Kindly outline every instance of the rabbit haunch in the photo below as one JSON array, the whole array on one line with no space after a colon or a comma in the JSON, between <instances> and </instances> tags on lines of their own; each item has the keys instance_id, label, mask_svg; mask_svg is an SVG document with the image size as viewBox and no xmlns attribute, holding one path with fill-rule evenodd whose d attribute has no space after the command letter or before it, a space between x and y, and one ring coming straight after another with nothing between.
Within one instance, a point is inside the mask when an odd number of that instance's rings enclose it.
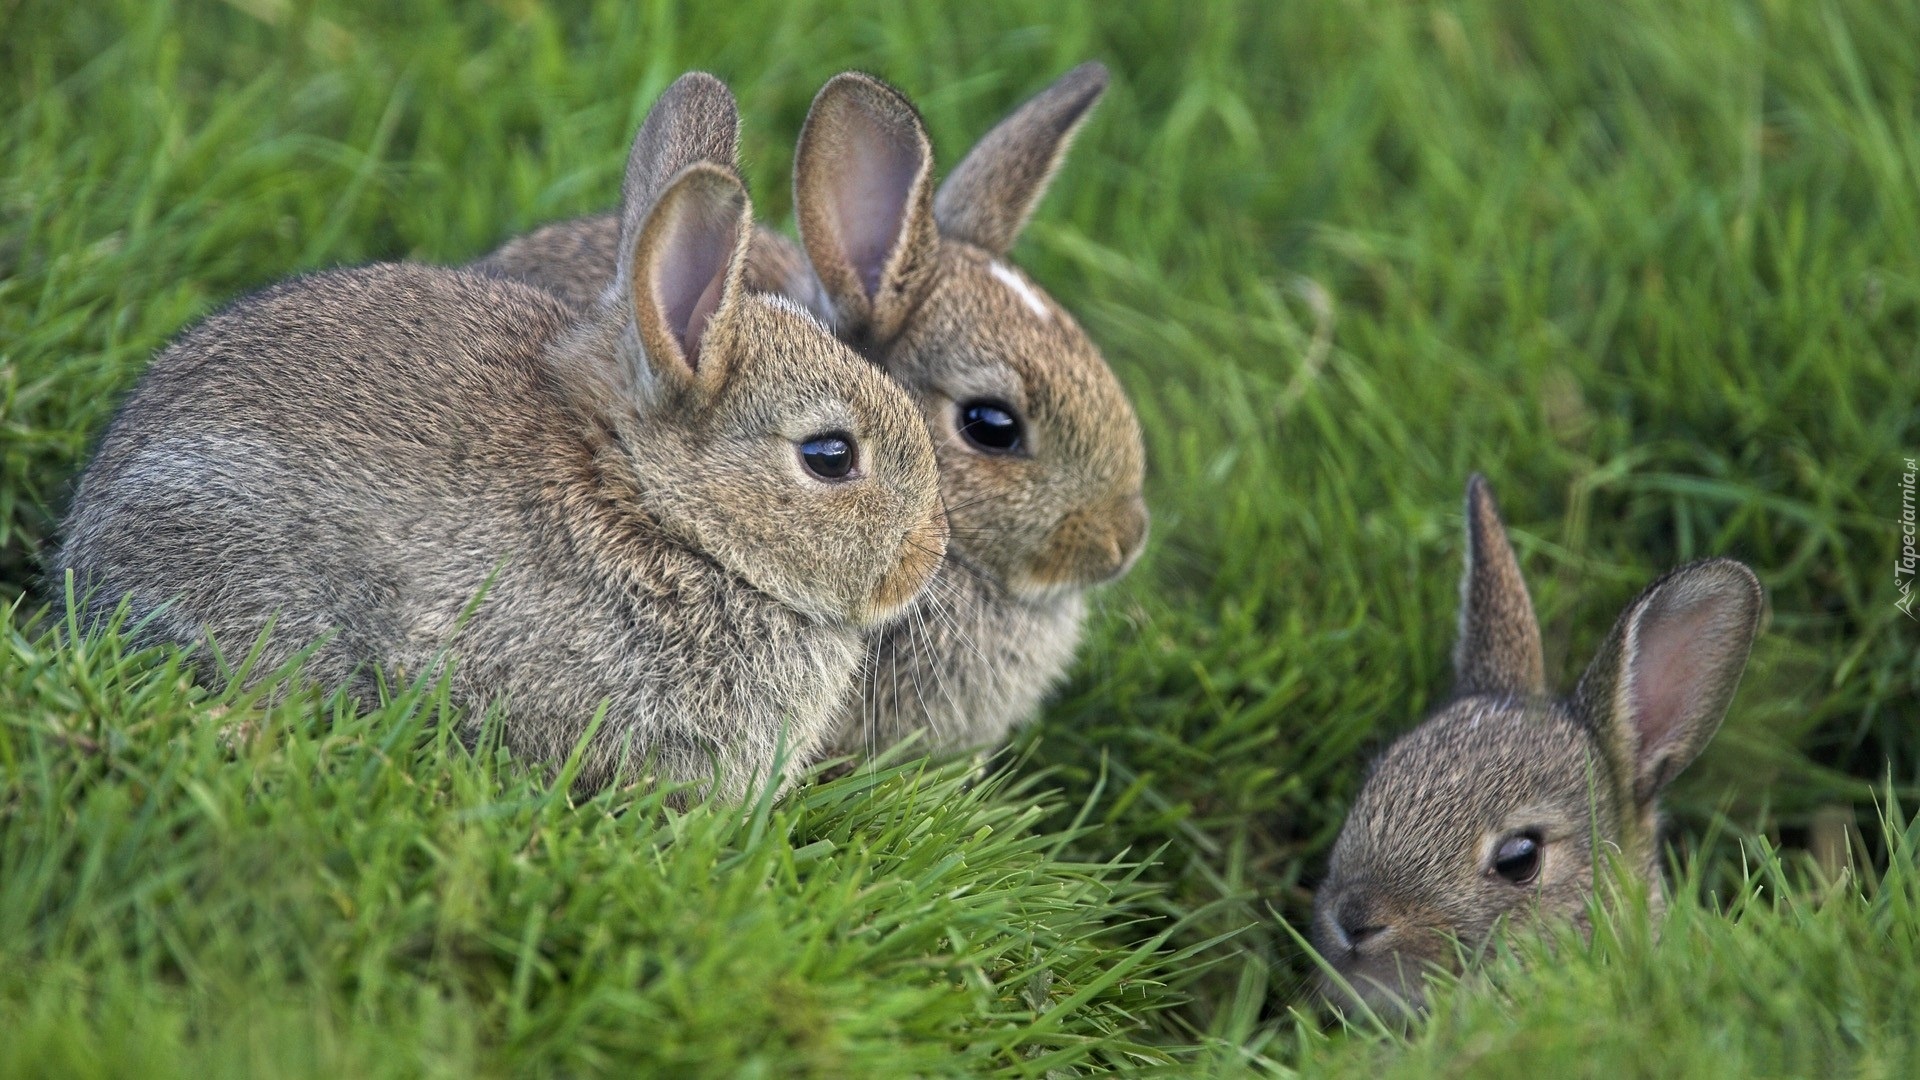
<instances>
[{"instance_id":1,"label":"rabbit haunch","mask_svg":"<svg viewBox=\"0 0 1920 1080\"><path fill-rule=\"evenodd\" d=\"M867 673L840 726L843 750L873 749L921 732L935 748L954 750L993 744L1033 714L1073 660L1090 587L1123 575L1144 546L1149 520L1140 493L1145 460L1137 419L1121 386L1083 329L1005 258L1108 80L1100 64L1085 64L1063 76L991 129L936 190L932 147L923 122L906 97L873 77L851 72L831 79L815 98L795 152L795 204L804 251L774 232L759 230L746 270L751 286L785 294L813 310L912 394L934 446L952 532L948 563L902 619L871 635ZM510 242L476 266L486 272L536 283L576 306L594 303L613 273L615 217L601 215L552 225ZM1001 410L1019 425L1016 449L984 447L966 437L964 413L979 403Z\"/></svg>"},{"instance_id":2,"label":"rabbit haunch","mask_svg":"<svg viewBox=\"0 0 1920 1080\"><path fill-rule=\"evenodd\" d=\"M430 677L450 655L449 686L474 723L489 702L503 710L502 736L516 752L551 763L569 754L604 704L606 717L586 752L580 783L596 787L631 765L737 798L785 752L791 770L827 746L863 655L865 633L906 606L939 565L946 536L930 445L906 396L804 313L741 287L752 214L731 159L738 122L724 86L695 74L669 88L643 127L630 160L616 281L589 310L571 310L542 290L474 273L398 263L297 278L243 299L192 328L157 358L116 417L80 482L54 572L71 571L95 622L126 596L145 639L243 653L271 625L260 673L316 642L304 674L373 695L377 668ZM808 474L796 446L825 431L857 443L860 467L842 482Z\"/></svg>"}]
</instances>

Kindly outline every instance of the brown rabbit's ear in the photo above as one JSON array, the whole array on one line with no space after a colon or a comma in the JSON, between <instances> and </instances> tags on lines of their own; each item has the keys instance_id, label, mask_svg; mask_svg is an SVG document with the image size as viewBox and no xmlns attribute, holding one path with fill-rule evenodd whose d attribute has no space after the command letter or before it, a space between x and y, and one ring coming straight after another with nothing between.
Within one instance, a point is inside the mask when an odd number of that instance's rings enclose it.
<instances>
[{"instance_id":1,"label":"brown rabbit's ear","mask_svg":"<svg viewBox=\"0 0 1920 1080\"><path fill-rule=\"evenodd\" d=\"M899 91L868 75L851 71L830 79L813 101L797 145L794 177L795 203L800 233L815 273L834 304L837 326L844 337L888 340L902 327L929 283L939 240L932 209L932 148L924 124L913 106Z\"/></svg>"},{"instance_id":2,"label":"brown rabbit's ear","mask_svg":"<svg viewBox=\"0 0 1920 1080\"><path fill-rule=\"evenodd\" d=\"M663 92L648 114L631 147L622 186L622 231L625 238L635 236L667 185L693 162L706 161L737 172L740 123L736 101L726 86L713 75L698 71L684 74Z\"/></svg>"},{"instance_id":3,"label":"brown rabbit's ear","mask_svg":"<svg viewBox=\"0 0 1920 1080\"><path fill-rule=\"evenodd\" d=\"M1546 693L1540 633L1533 606L1490 486L1482 476L1476 473L1469 479L1466 498L1467 550L1461 593L1458 639L1454 652L1457 696L1488 694L1536 696Z\"/></svg>"},{"instance_id":4,"label":"brown rabbit's ear","mask_svg":"<svg viewBox=\"0 0 1920 1080\"><path fill-rule=\"evenodd\" d=\"M943 233L1000 255L1013 245L1065 155L1071 141L1108 84L1108 72L1101 63L1090 61L1071 70L1000 122L965 157L941 186L935 202L935 216Z\"/></svg>"},{"instance_id":5,"label":"brown rabbit's ear","mask_svg":"<svg viewBox=\"0 0 1920 1080\"><path fill-rule=\"evenodd\" d=\"M1736 690L1765 611L1764 590L1751 570L1734 560L1716 558L1680 567L1655 582L1627 608L1580 682L1575 701L1581 716L1600 736L1631 787L1636 806L1645 807L1702 751L1720 724Z\"/></svg>"},{"instance_id":6,"label":"brown rabbit's ear","mask_svg":"<svg viewBox=\"0 0 1920 1080\"><path fill-rule=\"evenodd\" d=\"M654 383L710 391L725 381L724 357L702 350L707 331L723 319L740 292L743 269L752 235L752 209L744 187L733 173L707 162L697 162L679 174L659 197L629 251L632 321Z\"/></svg>"}]
</instances>

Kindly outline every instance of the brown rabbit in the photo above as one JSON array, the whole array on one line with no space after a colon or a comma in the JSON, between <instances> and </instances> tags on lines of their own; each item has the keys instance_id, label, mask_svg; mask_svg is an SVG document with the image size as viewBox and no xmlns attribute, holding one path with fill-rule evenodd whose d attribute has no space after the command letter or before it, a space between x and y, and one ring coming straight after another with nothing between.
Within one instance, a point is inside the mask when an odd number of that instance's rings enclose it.
<instances>
[{"instance_id":1,"label":"brown rabbit","mask_svg":"<svg viewBox=\"0 0 1920 1080\"><path fill-rule=\"evenodd\" d=\"M1765 611L1764 592L1751 570L1722 557L1688 564L1656 580L1626 609L1570 699L1548 696L1537 621L1490 489L1477 474L1468 482L1468 540L1453 698L1377 760L1333 848L1327 879L1315 895L1315 946L1339 977L1323 987L1335 1002L1350 1002L1349 991L1377 1010L1419 1009L1428 968L1454 969L1459 956L1481 950L1498 928L1549 919L1586 925L1596 872L1595 843L1616 856L1625 871L1645 879L1656 907L1661 904L1658 796L1712 738L1734 694Z\"/></svg>"},{"instance_id":2,"label":"brown rabbit","mask_svg":"<svg viewBox=\"0 0 1920 1080\"><path fill-rule=\"evenodd\" d=\"M796 150L795 200L805 256L772 231L759 230L749 265L749 283L805 304L913 394L932 437L952 533L947 565L906 617L875 632L869 644L868 674L842 728L842 750L881 747L919 730L936 749L993 745L1034 712L1074 658L1089 587L1124 574L1143 548L1149 519L1140 495L1144 458L1137 419L1120 384L1072 317L1004 259L1108 79L1103 66L1088 62L1066 74L991 130L934 193L932 148L923 121L904 95L871 76L851 72L831 79L815 98ZM553 225L511 242L478 265L485 271L534 282L575 305L591 302L611 279L615 220L602 215Z\"/></svg>"},{"instance_id":3,"label":"brown rabbit","mask_svg":"<svg viewBox=\"0 0 1920 1080\"><path fill-rule=\"evenodd\" d=\"M272 623L264 664L270 669L317 639L307 674L372 695L377 664L410 676L431 672L449 650L453 695L473 712L497 702L512 749L548 763L564 757L606 708L579 782L601 786L631 762L734 798L771 771L783 741L794 766L818 752L845 705L870 629L911 602L941 561L945 535L935 463L914 406L899 389L792 303L751 293L740 281L753 225L748 197L733 168L738 123L731 94L711 76L692 74L667 90L636 138L627 171L613 285L588 309L576 313L539 289L470 272L398 263L321 273L268 288L203 321L158 356L116 417L81 481L54 567L93 593L93 617L127 596L149 639L242 652Z\"/></svg>"}]
</instances>

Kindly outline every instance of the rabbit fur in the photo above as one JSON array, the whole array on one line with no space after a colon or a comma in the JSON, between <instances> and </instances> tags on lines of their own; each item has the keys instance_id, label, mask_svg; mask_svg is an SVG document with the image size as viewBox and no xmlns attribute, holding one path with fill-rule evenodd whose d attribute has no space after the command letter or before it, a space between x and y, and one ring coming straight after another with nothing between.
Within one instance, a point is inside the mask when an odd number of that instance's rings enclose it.
<instances>
[{"instance_id":1,"label":"rabbit fur","mask_svg":"<svg viewBox=\"0 0 1920 1080\"><path fill-rule=\"evenodd\" d=\"M1089 588L1123 575L1144 548L1149 519L1141 493L1145 457L1137 418L1116 377L1075 320L1005 258L1109 79L1103 66L1089 62L1067 73L990 130L935 191L931 143L923 121L903 94L872 76L847 72L827 82L811 107L795 153L795 203L804 252L772 230L758 229L748 267L750 284L803 303L912 394L933 440L952 537L945 566L905 617L874 631L868 643L867 674L838 728L841 752L872 751L918 733L936 751L990 747L1034 713L1073 661ZM512 241L476 265L481 271L539 285L574 307L592 303L611 279L616 221L604 214L551 225ZM979 445L963 431L967 406L988 403L1016 420L1022 441L1011 453Z\"/></svg>"}]
</instances>

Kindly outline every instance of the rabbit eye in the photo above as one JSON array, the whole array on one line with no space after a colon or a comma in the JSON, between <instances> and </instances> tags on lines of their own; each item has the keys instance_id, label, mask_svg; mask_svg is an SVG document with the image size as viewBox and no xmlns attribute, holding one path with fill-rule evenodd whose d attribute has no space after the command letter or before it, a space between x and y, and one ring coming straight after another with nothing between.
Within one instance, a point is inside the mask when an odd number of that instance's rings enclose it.
<instances>
[{"instance_id":1,"label":"rabbit eye","mask_svg":"<svg viewBox=\"0 0 1920 1080\"><path fill-rule=\"evenodd\" d=\"M1528 831L1506 837L1499 844L1495 851L1490 874L1498 876L1515 885L1526 885L1534 880L1538 872L1540 852L1540 838L1538 832Z\"/></svg>"},{"instance_id":2,"label":"rabbit eye","mask_svg":"<svg viewBox=\"0 0 1920 1080\"><path fill-rule=\"evenodd\" d=\"M1023 427L1012 407L1001 401L984 399L966 402L960 406L959 425L961 433L975 448L990 454L1010 454L1019 452L1023 447Z\"/></svg>"},{"instance_id":3,"label":"rabbit eye","mask_svg":"<svg viewBox=\"0 0 1920 1080\"><path fill-rule=\"evenodd\" d=\"M856 463L856 444L852 436L843 432L830 432L813 437L800 444L799 451L803 462L809 472L822 480L842 480L850 475Z\"/></svg>"}]
</instances>

